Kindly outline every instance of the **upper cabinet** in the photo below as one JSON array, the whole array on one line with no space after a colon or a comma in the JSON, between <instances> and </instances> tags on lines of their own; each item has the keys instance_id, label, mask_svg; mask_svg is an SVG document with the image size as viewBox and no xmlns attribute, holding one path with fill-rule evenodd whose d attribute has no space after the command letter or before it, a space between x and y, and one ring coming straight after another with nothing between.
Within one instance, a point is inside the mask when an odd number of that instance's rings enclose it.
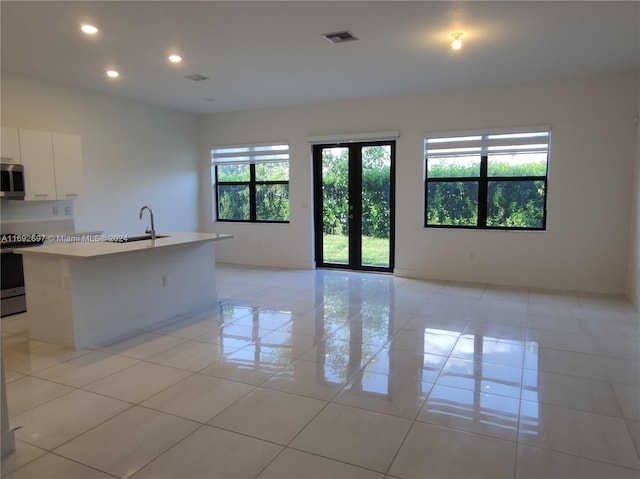
<instances>
[{"instance_id":1,"label":"upper cabinet","mask_svg":"<svg viewBox=\"0 0 640 479\"><path fill-rule=\"evenodd\" d=\"M56 195L57 199L74 199L83 193L83 181L81 139L79 135L54 133L52 134L53 156L55 169L56 189Z\"/></svg>"},{"instance_id":2,"label":"upper cabinet","mask_svg":"<svg viewBox=\"0 0 640 479\"><path fill-rule=\"evenodd\" d=\"M79 196L83 190L81 138L76 135L19 129L20 150L25 172L25 200L58 200L73 199Z\"/></svg>"},{"instance_id":3,"label":"upper cabinet","mask_svg":"<svg viewBox=\"0 0 640 479\"><path fill-rule=\"evenodd\" d=\"M1 129L1 137L0 148L1 146L0 158L3 163L10 163L17 164L21 163L21 157L18 130L17 128L3 127Z\"/></svg>"},{"instance_id":4,"label":"upper cabinet","mask_svg":"<svg viewBox=\"0 0 640 479\"><path fill-rule=\"evenodd\" d=\"M25 200L56 200L55 170L53 158L52 139L51 132L47 132L21 129L19 131L21 156L24 169L25 193Z\"/></svg>"}]
</instances>

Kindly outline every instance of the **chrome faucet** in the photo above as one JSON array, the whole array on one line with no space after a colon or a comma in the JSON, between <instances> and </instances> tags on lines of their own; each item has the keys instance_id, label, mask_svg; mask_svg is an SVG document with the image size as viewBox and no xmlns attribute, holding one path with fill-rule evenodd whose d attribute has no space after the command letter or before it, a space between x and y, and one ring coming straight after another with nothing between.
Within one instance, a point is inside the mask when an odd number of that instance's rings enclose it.
<instances>
[{"instance_id":1,"label":"chrome faucet","mask_svg":"<svg viewBox=\"0 0 640 479\"><path fill-rule=\"evenodd\" d=\"M141 221L143 217L143 213L145 209L149 211L151 224L151 228L146 230L145 233L150 234L151 234L151 238L152 240L156 240L156 235L154 223L154 218L152 210L150 207L145 205L140 209L139 218Z\"/></svg>"}]
</instances>

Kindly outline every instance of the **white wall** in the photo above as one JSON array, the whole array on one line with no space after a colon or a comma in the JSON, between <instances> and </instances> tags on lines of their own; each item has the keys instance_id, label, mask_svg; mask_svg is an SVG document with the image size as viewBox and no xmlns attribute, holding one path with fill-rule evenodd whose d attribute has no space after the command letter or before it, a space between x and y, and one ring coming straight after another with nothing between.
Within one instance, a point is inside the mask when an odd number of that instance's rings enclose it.
<instances>
[{"instance_id":1,"label":"white wall","mask_svg":"<svg viewBox=\"0 0 640 479\"><path fill-rule=\"evenodd\" d=\"M394 130L402 132L397 144L396 253L396 275L623 294L628 282L629 247L632 189L637 130L633 124L638 102L638 71L610 75L507 87L453 90L435 94L409 95L275 109L207 115L201 121L203 225L208 231L233 233L236 238L219 246L218 260L237 263L294 267L313 267L312 226L311 154L307 140L308 136ZM423 229L423 136L427 132L516 127L528 125L552 125L552 137L548 200L548 228L546 232L508 232ZM210 146L284 140L291 144L291 222L287 225L213 223L212 216L208 153Z\"/></svg>"},{"instance_id":2,"label":"white wall","mask_svg":"<svg viewBox=\"0 0 640 479\"><path fill-rule=\"evenodd\" d=\"M157 230L162 231L194 231L198 229L199 215L198 180L198 117L133 101L96 93L87 90L71 88L2 72L1 82L2 112L1 125L78 134L82 137L85 191L82 197L73 201L73 210L77 229L90 230L103 230L107 233L141 234L148 225L148 216L140 221L137 215L141 206L147 204L153 208ZM14 219L54 219L54 217L40 218L52 211L51 204L39 207L2 200L3 218Z\"/></svg>"},{"instance_id":3,"label":"white wall","mask_svg":"<svg viewBox=\"0 0 640 479\"><path fill-rule=\"evenodd\" d=\"M640 124L635 127L637 131L636 144L636 161L634 179L633 206L629 261L629 285L627 295L639 310L640 308ZM640 101L639 99L636 120L637 122L640 115Z\"/></svg>"}]
</instances>

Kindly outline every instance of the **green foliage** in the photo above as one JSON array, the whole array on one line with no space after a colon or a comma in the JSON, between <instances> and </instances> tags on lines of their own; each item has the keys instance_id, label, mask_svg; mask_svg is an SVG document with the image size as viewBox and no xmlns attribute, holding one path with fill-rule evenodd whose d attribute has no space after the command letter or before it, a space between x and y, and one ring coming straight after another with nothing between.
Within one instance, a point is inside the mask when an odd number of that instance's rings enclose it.
<instances>
[{"instance_id":1,"label":"green foliage","mask_svg":"<svg viewBox=\"0 0 640 479\"><path fill-rule=\"evenodd\" d=\"M429 159L427 164L428 168L427 175L430 178L459 178L480 177L480 157L464 157L456 158L449 158Z\"/></svg>"},{"instance_id":2,"label":"green foliage","mask_svg":"<svg viewBox=\"0 0 640 479\"><path fill-rule=\"evenodd\" d=\"M230 165L221 165L217 166L218 180L220 182L248 182L250 179L250 168L248 164L232 164Z\"/></svg>"},{"instance_id":3,"label":"green foliage","mask_svg":"<svg viewBox=\"0 0 640 479\"><path fill-rule=\"evenodd\" d=\"M218 220L234 220L249 221L251 208L251 187L255 187L255 212L257 221L288 221L290 216L289 189L289 184L254 184L250 186L251 175L250 164L233 164L229 165L220 165L212 167L214 175L217 167L218 182L233 182L237 185L217 184ZM255 177L257 182L278 181L288 181L289 177L288 162L270 162L255 164Z\"/></svg>"},{"instance_id":4,"label":"green foliage","mask_svg":"<svg viewBox=\"0 0 640 479\"><path fill-rule=\"evenodd\" d=\"M531 176L546 176L546 158L538 154L515 154L510 156L502 155L489 156L488 161L488 177ZM427 178L472 178L480 176L480 157L476 156L468 157L449 157L429 159L427 163L428 168L427 173Z\"/></svg>"},{"instance_id":5,"label":"green foliage","mask_svg":"<svg viewBox=\"0 0 640 479\"><path fill-rule=\"evenodd\" d=\"M382 146L363 147L362 164L362 235L378 238L389 238L390 230L390 165L388 149ZM323 233L333 235L348 235L349 197L348 179L349 177L348 148L335 148L323 150L322 167L323 213Z\"/></svg>"},{"instance_id":6,"label":"green foliage","mask_svg":"<svg viewBox=\"0 0 640 479\"><path fill-rule=\"evenodd\" d=\"M323 150L322 167L323 220L323 232L327 234L344 235L348 234L349 197L348 194L348 150L344 148L329 150Z\"/></svg>"},{"instance_id":7,"label":"green foliage","mask_svg":"<svg viewBox=\"0 0 640 479\"><path fill-rule=\"evenodd\" d=\"M477 205L478 189L478 181L469 181L467 182L448 182L428 183L427 192L428 197L427 224L434 225L476 226L478 221L478 209Z\"/></svg>"},{"instance_id":8,"label":"green foliage","mask_svg":"<svg viewBox=\"0 0 640 479\"><path fill-rule=\"evenodd\" d=\"M487 226L518 227L540 228L543 224L544 204L544 183L540 181L519 181L517 182L489 182L489 188L488 195L489 199L487 215Z\"/></svg>"},{"instance_id":9,"label":"green foliage","mask_svg":"<svg viewBox=\"0 0 640 479\"><path fill-rule=\"evenodd\" d=\"M491 180L492 177L538 177L546 175L546 158L538 154L517 154L510 156L502 155L488 158L487 226L517 228L539 228L543 226L545 193L544 182L532 179L519 181ZM444 158L436 160L428 160L428 178L451 178L453 181L427 182L427 225L447 225L476 226L478 222L478 181L455 181L455 178L470 177L476 179L479 175L479 163L478 169L468 161Z\"/></svg>"},{"instance_id":10,"label":"green foliage","mask_svg":"<svg viewBox=\"0 0 640 479\"><path fill-rule=\"evenodd\" d=\"M255 166L256 181L289 181L289 173L288 162L266 162L264 163L257 163Z\"/></svg>"},{"instance_id":11,"label":"green foliage","mask_svg":"<svg viewBox=\"0 0 640 479\"><path fill-rule=\"evenodd\" d=\"M496 161L489 158L488 165L488 176L492 177L525 176L546 176L546 160L540 160L523 163L513 163L506 161Z\"/></svg>"},{"instance_id":12,"label":"green foliage","mask_svg":"<svg viewBox=\"0 0 640 479\"><path fill-rule=\"evenodd\" d=\"M277 185L256 185L256 217L258 221L285 221L289 220L290 207L289 198L289 190L288 185L275 184Z\"/></svg>"}]
</instances>

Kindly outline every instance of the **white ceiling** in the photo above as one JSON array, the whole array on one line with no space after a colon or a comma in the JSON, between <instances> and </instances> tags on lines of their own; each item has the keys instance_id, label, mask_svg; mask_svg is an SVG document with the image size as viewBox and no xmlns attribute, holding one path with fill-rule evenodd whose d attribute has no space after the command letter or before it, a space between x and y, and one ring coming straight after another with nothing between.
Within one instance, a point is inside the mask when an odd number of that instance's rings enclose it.
<instances>
[{"instance_id":1,"label":"white ceiling","mask_svg":"<svg viewBox=\"0 0 640 479\"><path fill-rule=\"evenodd\" d=\"M2 70L63 84L107 93L188 112L203 113L284 106L346 99L433 91L461 87L499 85L630 69L640 67L640 2L587 1L555 2L306 1L291 2L145 1L23 2L1 1ZM361 40L336 46L322 37L322 33L350 30ZM450 49L451 32L463 31L463 48L457 52ZM90 38L79 31L81 22L93 22L101 31ZM166 56L171 52L179 52L185 60L178 66L167 63ZM103 73L108 68L118 69L122 75L116 80L108 80ZM205 82L192 82L183 76L196 73L211 77Z\"/></svg>"}]
</instances>

